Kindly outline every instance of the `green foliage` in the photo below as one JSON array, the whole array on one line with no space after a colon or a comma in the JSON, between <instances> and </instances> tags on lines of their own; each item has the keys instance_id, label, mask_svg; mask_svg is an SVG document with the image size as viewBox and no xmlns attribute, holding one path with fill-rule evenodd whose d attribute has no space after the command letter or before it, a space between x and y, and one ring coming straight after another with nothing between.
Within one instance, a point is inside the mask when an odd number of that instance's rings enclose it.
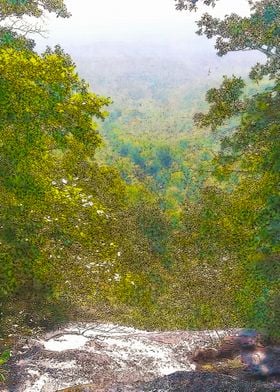
<instances>
[{"instance_id":1,"label":"green foliage","mask_svg":"<svg viewBox=\"0 0 280 392\"><path fill-rule=\"evenodd\" d=\"M11 304L14 309L19 302L25 312L40 321L41 315L63 320L62 310L78 307L84 309L111 306L125 302L139 308L144 303L148 305L154 295L149 274L155 266L160 264L149 240L141 230L132 215L133 208L125 205L128 198L126 187L115 169L96 163L95 152L102 140L97 130L96 120L104 120L107 114L104 108L110 104L110 100L90 92L85 81L80 79L71 58L58 46L53 50L49 48L40 56L22 38L11 33L12 39L4 42L0 49L0 73L1 115L0 138L0 199L1 209L0 246L0 291L3 326L7 318L6 314Z\"/></svg>"},{"instance_id":2,"label":"green foliage","mask_svg":"<svg viewBox=\"0 0 280 392\"><path fill-rule=\"evenodd\" d=\"M148 189L149 199L156 200L163 214L172 224L166 234L154 220L150 223L141 205L142 218L139 223L144 229L144 234L150 238L153 249L160 253L162 264L168 272L160 274L164 279L164 287L152 309L153 315L147 322L160 318L160 326L167 328L218 328L248 326L262 330L276 337L279 324L279 313L276 304L279 297L278 244L278 197L276 193L278 178L277 174L278 126L279 89L276 82L277 68L274 73L267 67L263 76L270 76L271 80L257 78L258 84L235 76L223 78L222 86L210 89L206 95L208 112L195 117L198 126L204 126L203 130L193 129L188 117L193 115L196 100L200 100L188 86L188 94L184 93L185 85L179 86L174 84L172 93L162 88L154 76L159 98L155 99L148 87L150 80L147 76L135 89L139 94L134 96L134 89L138 79L127 78L132 89L131 94L124 89L129 88L122 80L114 85L122 88L121 96L126 106L115 103L113 116L106 120L104 133L108 145L100 154L101 159L117 166L129 186L131 199L136 203ZM234 16L224 22L205 18L199 27L205 26L205 35L231 37L230 45L243 40L252 21ZM177 112L179 117L172 125L166 124L166 117L160 112L163 107L171 113L167 120L173 119L172 111L174 103L186 113ZM226 42L220 47L220 54L226 54ZM252 18L256 17L254 9L261 15L260 8L254 8ZM196 110L207 109L199 103ZM270 39L266 33L262 31L266 41ZM237 46L236 50L250 49ZM258 30L262 26L258 20ZM157 211L154 204L150 206ZM214 131L211 135L208 128Z\"/></svg>"},{"instance_id":3,"label":"green foliage","mask_svg":"<svg viewBox=\"0 0 280 392\"><path fill-rule=\"evenodd\" d=\"M279 36L276 32L279 16L279 1L266 1L251 2L251 17L242 18L234 14L220 20L205 14L199 23L199 34L204 34L209 38L217 36L216 46L219 55L223 55L230 51L256 49L267 55L267 63L252 68L251 77L258 80L267 74L273 82L263 92L261 89L245 99L241 96L244 85L243 79L234 77L230 79L225 78L220 88L210 90L207 94L207 101L211 104L208 113L197 115L196 120L202 126L211 126L213 131L232 116L239 114L241 118L235 128L235 132L222 140L221 151L214 161L216 177L220 180L214 188L205 187L201 195L201 201L193 205L189 204L185 211L185 230L188 234L184 244L189 253L182 258L187 265L192 265L196 259L201 267L196 270L198 275L203 274L203 264L209 266L216 276L216 284L208 278L204 285L202 305L211 292L208 302L212 313L220 308L219 299L223 298L222 312L228 316L227 326L237 324L258 329L279 340L280 313L276 304L279 299L280 288L279 261L279 195L277 190L279 182L278 158L279 154L279 66ZM203 309L206 316L210 311ZM196 271L188 267L192 274Z\"/></svg>"},{"instance_id":4,"label":"green foliage","mask_svg":"<svg viewBox=\"0 0 280 392\"><path fill-rule=\"evenodd\" d=\"M0 354L0 378L0 383L5 381L5 372L2 372L1 369L2 371L1 367L9 360L11 354L9 350L6 350Z\"/></svg>"},{"instance_id":5,"label":"green foliage","mask_svg":"<svg viewBox=\"0 0 280 392\"><path fill-rule=\"evenodd\" d=\"M30 16L38 18L42 16L45 11L49 12L53 12L62 17L69 17L70 15L67 11L63 0L44 0L40 1L36 0L0 0L0 7L1 10L0 15L0 20L10 17L16 17L20 18L24 16Z\"/></svg>"},{"instance_id":6,"label":"green foliage","mask_svg":"<svg viewBox=\"0 0 280 392\"><path fill-rule=\"evenodd\" d=\"M216 36L219 54L223 55L232 50L257 49L267 54L268 63L252 68L251 77L259 81L264 76L270 76L270 83L265 78L259 86L235 76L224 78L221 87L211 87L206 96L207 106L200 103L204 85L196 83L187 91L176 71L169 90L160 79L147 76L148 88L139 78L131 91L128 77L121 81L125 89L123 103L113 106L111 117L107 118L106 108L112 101L90 92L88 84L77 75L72 59L58 46L53 50L49 48L41 55L35 54L33 43L8 28L1 28L0 42L0 206L0 291L3 326L12 313L19 313L26 324L31 325L30 313L40 320L62 322L68 309L80 309L80 317L89 312L103 316L110 314L116 320L146 327L186 328L250 327L262 330L271 336L279 337L279 197L277 190L279 179L278 155L279 151L279 77L277 68L279 48L277 2L267 1L252 2L252 15L244 19L233 14L221 20L205 15L199 23L200 33L210 38ZM61 16L68 16L63 1L5 1L0 4L3 19L12 16L20 18L25 15L40 17L43 11L54 12ZM197 124L205 128L194 132L191 118L195 111L208 109L208 113L196 115ZM194 9L200 2L177 1L177 9ZM102 139L98 131L98 122L104 121L103 134L108 146L101 149ZM171 114L168 120L163 114L168 110ZM205 0L205 4L210 5L216 2Z\"/></svg>"},{"instance_id":7,"label":"green foliage","mask_svg":"<svg viewBox=\"0 0 280 392\"><path fill-rule=\"evenodd\" d=\"M0 356L0 366L1 366L7 362L9 360L10 356L11 355L9 350L7 350L3 352Z\"/></svg>"},{"instance_id":8,"label":"green foliage","mask_svg":"<svg viewBox=\"0 0 280 392\"><path fill-rule=\"evenodd\" d=\"M173 141L156 140L151 137L143 137L140 139L135 135L127 135L125 131L119 131L115 130L107 133L106 138L108 143L98 155L101 159L108 163L114 164L119 170L123 178L128 184L137 186L141 184L145 186L159 201L161 208L166 211L168 215L173 217L174 223L178 221L178 215L186 196L193 198L197 197L199 192L199 188L205 178L209 177L210 168L209 163L213 155L213 151L218 147L213 138L199 137L174 137Z\"/></svg>"},{"instance_id":9,"label":"green foliage","mask_svg":"<svg viewBox=\"0 0 280 392\"><path fill-rule=\"evenodd\" d=\"M206 101L210 104L210 108L207 115L200 114L196 114L195 117L196 123L202 127L211 126L213 130L222 125L224 121L233 116L240 114L244 105L240 99L242 93L245 86L245 82L240 77L238 78L234 76L230 79L225 76L223 82L219 89L214 88L209 90L206 95Z\"/></svg>"},{"instance_id":10,"label":"green foliage","mask_svg":"<svg viewBox=\"0 0 280 392\"><path fill-rule=\"evenodd\" d=\"M101 109L103 105L107 105L109 101L90 94L74 72L73 64L69 60L58 48L55 52L44 53L42 57L30 51L18 51L11 48L1 49L1 90L2 94L1 119L1 195L2 215L1 238L2 246L1 257L7 262L1 264L2 296L18 289L30 280L39 279L42 283L49 280L48 273L51 267L45 255L53 238L71 237L65 211L67 197L72 208L82 204L82 198L87 196L84 189L77 185L74 189L69 179L81 173L73 159L72 173L67 166L67 160L73 155L80 154L80 159L89 159L88 152L98 145L99 137L91 118L92 115L102 118L105 114ZM63 153L60 157L56 153L59 149ZM57 181L61 183L56 187L52 184ZM40 264L45 272L40 269Z\"/></svg>"},{"instance_id":11,"label":"green foliage","mask_svg":"<svg viewBox=\"0 0 280 392\"><path fill-rule=\"evenodd\" d=\"M199 29L197 33L200 35L205 35L209 38L217 37L215 47L218 51L218 55L222 56L232 51L257 50L264 54L268 58L265 64L257 64L252 68L251 75L255 80L259 80L265 75L274 76L279 74L279 64L280 58L279 53L280 33L279 35L280 7L279 0L249 1L251 12L250 17L241 17L236 14L227 15L223 20L211 16L208 12L203 15L198 23ZM197 9L197 3L200 1L184 0L176 0L176 8L180 10ZM215 6L216 0L206 0L202 2L207 5L211 5Z\"/></svg>"}]
</instances>

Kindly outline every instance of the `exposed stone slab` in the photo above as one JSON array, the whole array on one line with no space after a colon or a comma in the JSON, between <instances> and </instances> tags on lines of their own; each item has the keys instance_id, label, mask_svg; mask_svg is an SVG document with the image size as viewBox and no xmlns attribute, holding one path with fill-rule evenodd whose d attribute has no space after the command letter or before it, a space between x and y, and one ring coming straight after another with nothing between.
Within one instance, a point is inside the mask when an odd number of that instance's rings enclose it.
<instances>
[{"instance_id":1,"label":"exposed stone slab","mask_svg":"<svg viewBox=\"0 0 280 392\"><path fill-rule=\"evenodd\" d=\"M250 392L280 391L275 387L263 384L257 384L248 380L239 380L231 375L201 371L199 363L194 361L194 354L198 349L217 357L217 344L224 340L226 346L232 341L244 341L238 337L242 330L212 331L171 331L167 332L153 331L146 331L110 324L88 324L82 323L69 325L61 329L37 338L30 339L16 350L10 363L11 375L10 382L7 392L54 392L62 390L69 392L177 392L211 392L227 391Z\"/></svg>"}]
</instances>

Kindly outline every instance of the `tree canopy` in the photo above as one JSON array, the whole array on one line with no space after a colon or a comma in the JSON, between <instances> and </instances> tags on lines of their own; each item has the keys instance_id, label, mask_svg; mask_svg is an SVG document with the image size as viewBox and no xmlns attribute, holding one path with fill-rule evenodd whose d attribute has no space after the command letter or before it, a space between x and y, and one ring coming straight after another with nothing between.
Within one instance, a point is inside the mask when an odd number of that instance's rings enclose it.
<instances>
[{"instance_id":1,"label":"tree canopy","mask_svg":"<svg viewBox=\"0 0 280 392\"><path fill-rule=\"evenodd\" d=\"M222 85L207 92L206 99L209 104L208 113L200 113L195 116L196 123L202 127L211 127L214 132L218 131L223 124L234 116L239 120L234 132L223 138L219 155L214 161L216 178L220 181L216 187L205 188L200 203L200 208L188 206L186 210L186 222L190 235L187 245L195 253L199 242L199 251L196 257L203 261L208 258L210 265L215 265L225 279L230 270L231 283L228 290L232 301L227 311L235 308L235 316L240 323L264 330L274 336L279 337L280 314L277 305L280 293L279 254L279 149L279 65L280 41L279 20L280 12L279 1L263 0L265 1L249 1L252 13L247 17L241 17L235 14L228 15L222 20L205 13L198 23L199 28L198 33L211 38L216 37L216 49L221 57L229 52L244 50L258 50L267 57L262 64L255 64L250 73L250 77L257 82L267 76L270 80L265 91L258 91L251 95L244 95L245 81L239 77L224 77ZM177 8L191 10L199 7L199 2L177 1ZM214 6L216 2L204 1L205 4ZM223 254L221 260L217 265L218 257ZM216 295L221 295L219 288ZM215 204L218 197L219 203Z\"/></svg>"},{"instance_id":2,"label":"tree canopy","mask_svg":"<svg viewBox=\"0 0 280 392\"><path fill-rule=\"evenodd\" d=\"M1 318L12 324L24 309L48 320L64 309L92 315L109 314L116 320L146 327L179 328L207 328L250 327L262 330L271 336L279 338L279 307L280 287L279 254L279 52L279 2L270 0L250 1L251 13L245 17L232 14L220 19L205 13L198 23L198 34L215 39L218 56L237 51L260 51L265 59L251 69L250 80L237 75L224 76L220 86L212 88L206 93L206 104L198 104L193 126L190 118L195 110L189 110L190 100L200 101L201 85L186 94L174 79L170 101L160 79L149 78L150 94L154 100L147 103L142 71L129 100L139 100L137 108L132 109L124 105L115 110L104 126L108 147L100 151L103 140L99 131L112 99L94 94L85 80L81 79L71 58L61 47L48 48L41 54L36 53L34 43L27 34L33 30L23 23L25 16L41 17L44 12L52 12L61 17L69 16L63 1L0 0L0 97L0 295L3 312ZM215 7L215 0L177 0L176 9L194 11L202 4ZM168 107L173 110L173 116L162 132L161 114ZM146 109L152 119L151 124L144 118ZM116 120L122 118L124 129L119 129Z\"/></svg>"},{"instance_id":3,"label":"tree canopy","mask_svg":"<svg viewBox=\"0 0 280 392\"><path fill-rule=\"evenodd\" d=\"M57 14L57 16L65 18L70 16L71 14L68 12L63 0L1 0L0 5L0 20L2 21L8 18L12 17L21 18L25 16L31 16L37 18L41 17L45 11L50 12Z\"/></svg>"},{"instance_id":4,"label":"tree canopy","mask_svg":"<svg viewBox=\"0 0 280 392\"><path fill-rule=\"evenodd\" d=\"M51 318L55 303L58 312L60 305L67 307L93 307L99 304L100 308L118 303L129 303L139 307L148 305L154 290L148 277L153 265L158 263L158 258L145 234L138 225L135 208L127 202L129 197L124 183L115 169L98 163L95 158L95 152L101 141L96 120L103 120L107 115L106 108L112 100L92 93L88 85L77 73L72 59L58 45L54 49L48 48L41 55L37 54L29 40L7 28L11 39L1 41L0 50L0 86L1 102L0 115L1 119L0 132L0 219L0 296L3 309L25 306L45 319ZM3 14L21 16L27 15L40 16L43 11L63 12L63 16L67 16L63 1L28 1L3 4ZM47 306L51 306L50 313Z\"/></svg>"}]
</instances>

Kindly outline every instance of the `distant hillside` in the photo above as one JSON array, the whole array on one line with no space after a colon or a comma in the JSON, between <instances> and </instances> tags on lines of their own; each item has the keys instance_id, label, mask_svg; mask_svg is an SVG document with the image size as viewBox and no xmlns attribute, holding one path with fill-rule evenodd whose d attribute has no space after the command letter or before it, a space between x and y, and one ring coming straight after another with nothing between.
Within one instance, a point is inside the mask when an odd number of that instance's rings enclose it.
<instances>
[{"instance_id":1,"label":"distant hillside","mask_svg":"<svg viewBox=\"0 0 280 392\"><path fill-rule=\"evenodd\" d=\"M80 74L89 82L94 92L111 97L115 103L110 107L110 116L105 123L105 129L118 128L128 133L139 134L148 133L153 139L157 134L166 135L190 132L193 126L192 119L194 113L205 108L204 97L206 91L213 86L218 86L223 74L233 73L245 76L253 63L255 63L257 56L249 56L244 53L240 53L222 58L217 57L214 51L204 44L200 47L189 48L181 43L177 48L165 46L137 46L125 43L101 43L71 49L71 53L76 61Z\"/></svg>"},{"instance_id":2,"label":"distant hillside","mask_svg":"<svg viewBox=\"0 0 280 392\"><path fill-rule=\"evenodd\" d=\"M202 45L189 47L182 42L175 47L160 45L137 45L125 43L103 43L71 48L71 54L76 62L80 73L90 85L95 93L112 97L113 103L109 108L110 115L100 127L105 141L105 146L98 154L98 159L117 167L125 180L129 183L136 184L140 183L163 198L162 207L177 213L185 199L186 195L190 197L197 194L202 184L209 175L209 164L215 153L219 148L219 134L214 134L205 129L194 129L193 116L196 112L206 110L207 106L204 99L206 91L211 87L219 86L223 74L233 73L246 76L251 66L256 60L256 56L249 56L245 53L240 53L221 58L202 39ZM235 123L231 122L222 132L232 132Z\"/></svg>"}]
</instances>

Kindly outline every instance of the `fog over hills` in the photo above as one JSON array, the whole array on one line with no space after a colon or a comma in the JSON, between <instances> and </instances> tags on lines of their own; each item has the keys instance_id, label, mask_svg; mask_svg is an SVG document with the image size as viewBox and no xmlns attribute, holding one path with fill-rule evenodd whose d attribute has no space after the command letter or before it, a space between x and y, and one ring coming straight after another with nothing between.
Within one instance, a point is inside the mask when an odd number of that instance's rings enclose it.
<instances>
[{"instance_id":1,"label":"fog over hills","mask_svg":"<svg viewBox=\"0 0 280 392\"><path fill-rule=\"evenodd\" d=\"M135 2L128 0L97 2L90 0L83 0L80 5L74 0L66 0L66 4L73 17L67 20L50 16L46 20L46 27L49 31L47 39L36 38L38 51L44 50L45 46L59 44L70 54L76 63L79 74L90 83L92 90L98 94L112 97L114 104L109 110L123 112L137 110L142 113L140 117L150 118L149 112L159 110L164 113L185 111L192 112L203 106L205 92L213 86L218 86L222 75L233 73L246 76L251 65L262 59L261 55L249 53L236 53L220 58L215 54L214 41L195 34L197 27L196 23L205 11L222 18L228 11L246 15L249 11L248 2L244 0L237 0L228 8L228 2L220 1L214 9L203 6L196 12L176 12L173 0L159 0ZM123 130L130 120L125 116L118 124ZM168 128L157 122L157 127ZM154 128L149 119L149 124Z\"/></svg>"},{"instance_id":2,"label":"fog over hills","mask_svg":"<svg viewBox=\"0 0 280 392\"><path fill-rule=\"evenodd\" d=\"M79 74L88 82L95 93L111 97L114 103L109 108L110 116L105 125L114 123L114 127L127 132L158 134L189 131L193 128L192 117L195 112L205 108L204 96L208 89L219 85L224 74L248 75L249 69L257 60L261 61L262 56L258 54L238 53L230 54L222 58L218 57L208 41L202 38L201 45L190 45L178 41L178 45L136 42L94 42L90 44L76 46L68 44L65 50L71 54L76 64ZM198 36L196 43L200 41Z\"/></svg>"},{"instance_id":3,"label":"fog over hills","mask_svg":"<svg viewBox=\"0 0 280 392\"><path fill-rule=\"evenodd\" d=\"M216 55L214 49L202 38L201 45L190 45L180 42L175 46L152 43L151 44L120 42L103 42L77 46L70 46L66 49L73 57L77 65L79 73L89 82L94 90L107 95L112 95L112 89L122 87L123 83L139 79L143 81L160 81L167 86L178 87L187 80L192 84L196 83L208 85L215 82L225 74L234 74L246 76L252 64L262 60L263 56L257 53L234 53L221 58Z\"/></svg>"}]
</instances>

